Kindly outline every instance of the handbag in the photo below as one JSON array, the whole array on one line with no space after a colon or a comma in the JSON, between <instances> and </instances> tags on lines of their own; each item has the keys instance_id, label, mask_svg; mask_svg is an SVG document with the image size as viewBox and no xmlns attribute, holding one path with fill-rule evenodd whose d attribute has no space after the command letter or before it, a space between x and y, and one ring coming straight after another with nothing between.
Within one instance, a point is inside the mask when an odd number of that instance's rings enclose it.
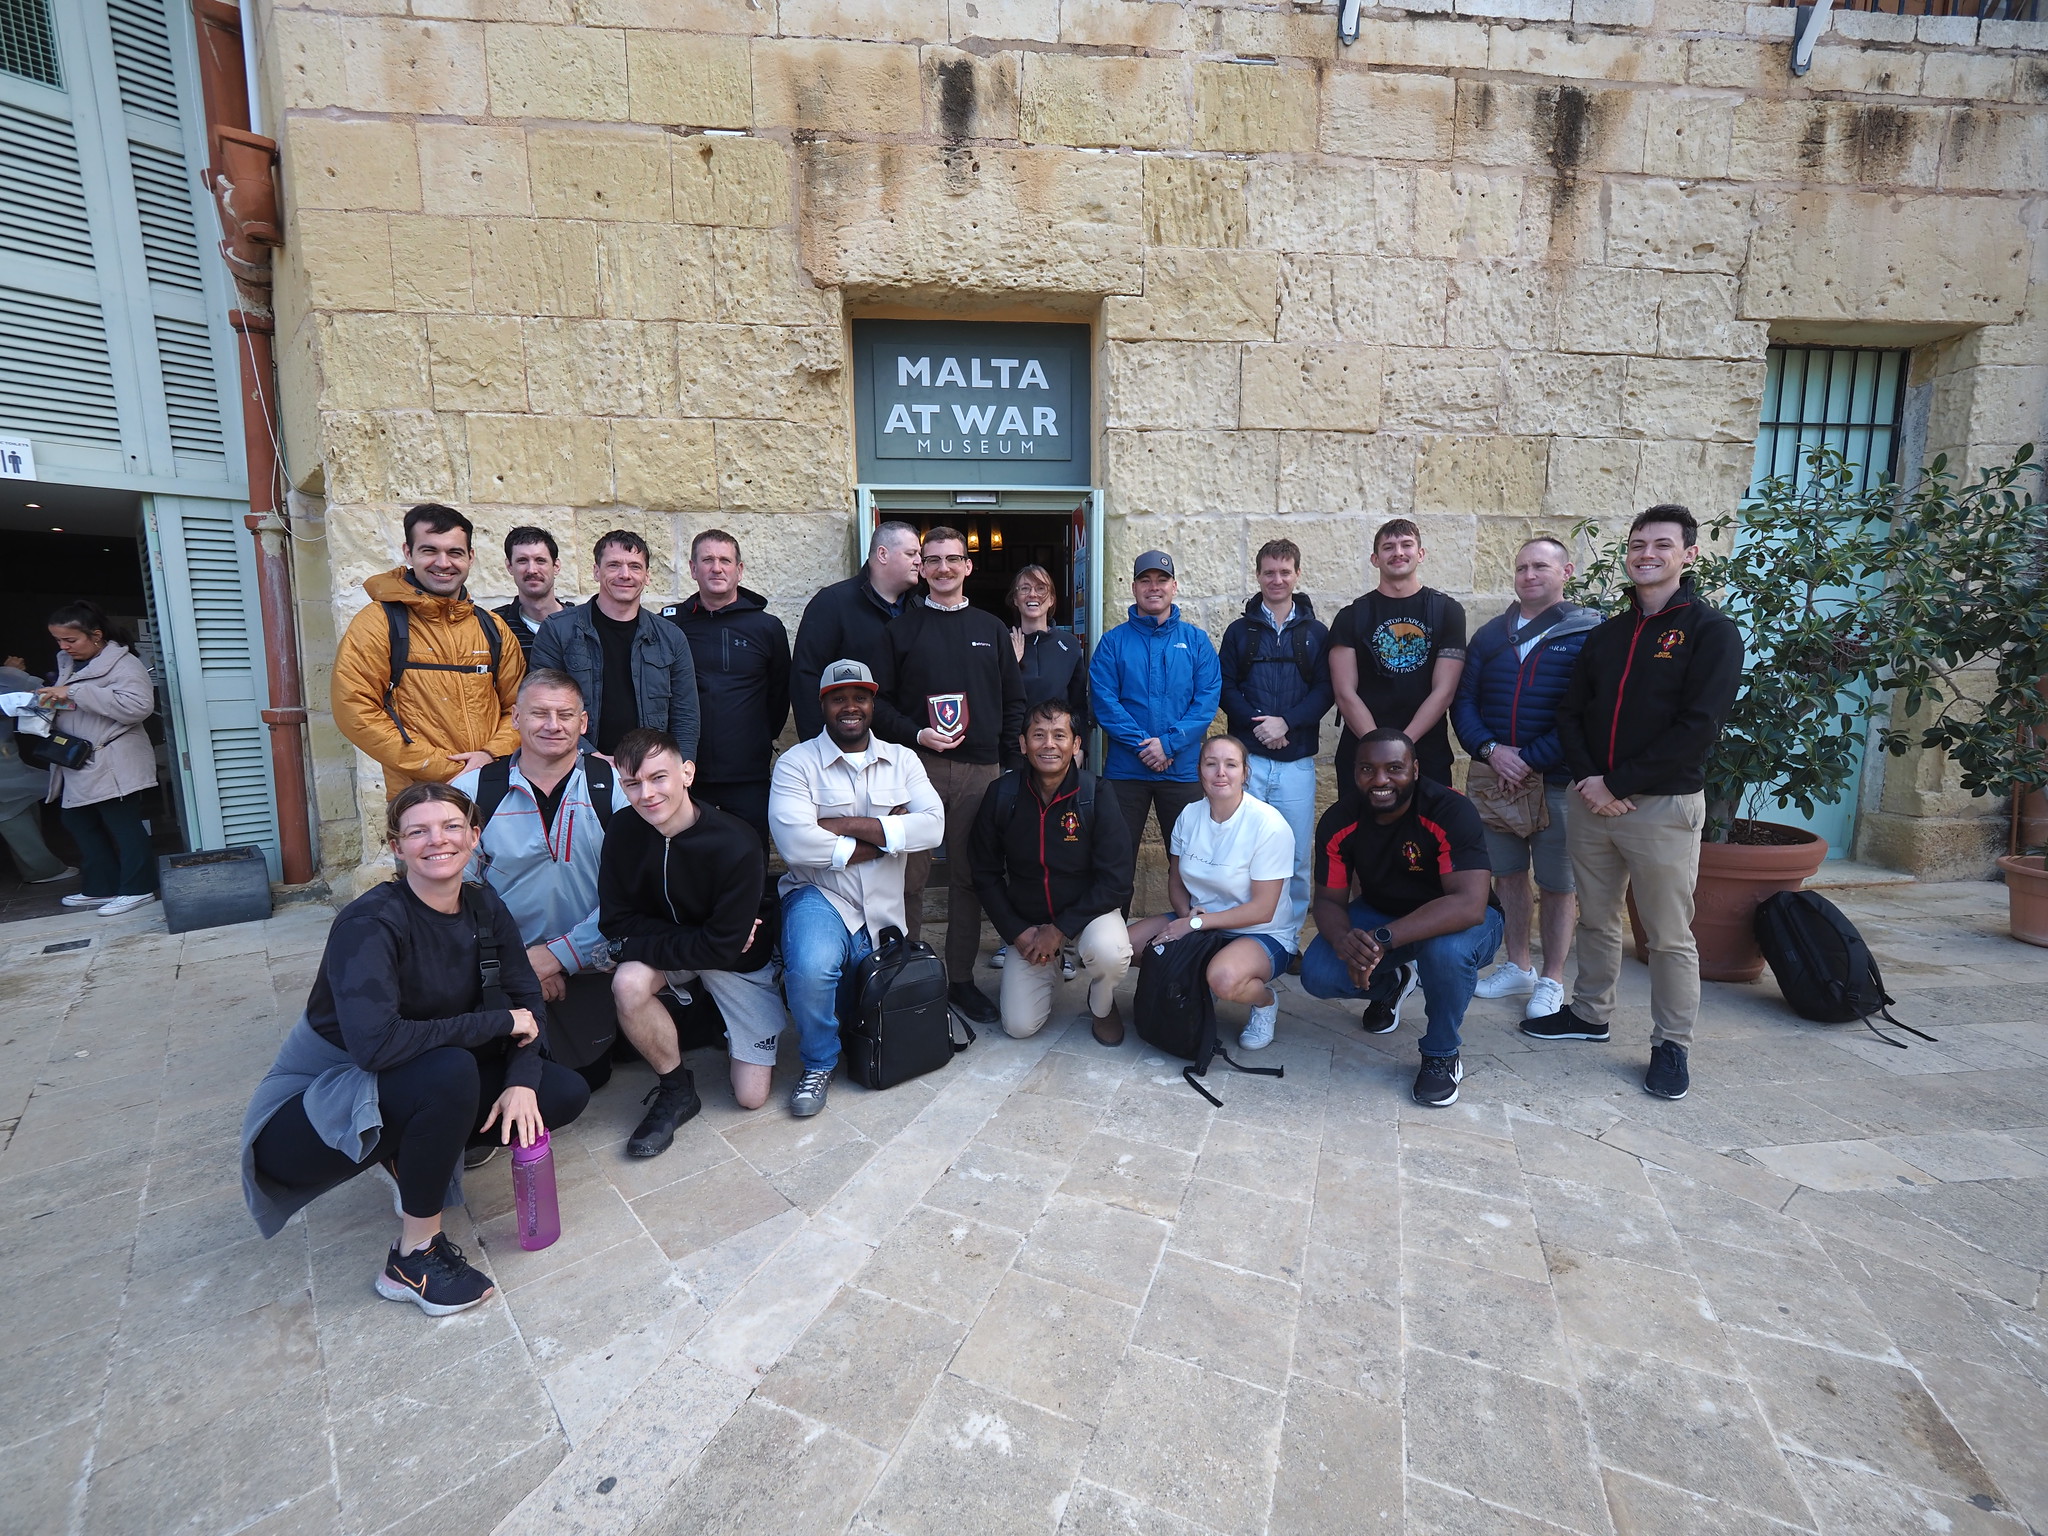
<instances>
[{"instance_id":1,"label":"handbag","mask_svg":"<svg viewBox=\"0 0 2048 1536\"><path fill-rule=\"evenodd\" d=\"M1509 789L1499 774L1487 763L1474 759L1469 763L1465 793L1479 812L1483 824L1489 829L1520 838L1527 838L1547 829L1551 822L1543 774L1531 771L1519 789Z\"/></svg>"},{"instance_id":2,"label":"handbag","mask_svg":"<svg viewBox=\"0 0 2048 1536\"><path fill-rule=\"evenodd\" d=\"M90 760L95 749L94 743L83 737L53 729L47 737L18 732L16 740L21 761L31 767L76 769L84 767Z\"/></svg>"}]
</instances>

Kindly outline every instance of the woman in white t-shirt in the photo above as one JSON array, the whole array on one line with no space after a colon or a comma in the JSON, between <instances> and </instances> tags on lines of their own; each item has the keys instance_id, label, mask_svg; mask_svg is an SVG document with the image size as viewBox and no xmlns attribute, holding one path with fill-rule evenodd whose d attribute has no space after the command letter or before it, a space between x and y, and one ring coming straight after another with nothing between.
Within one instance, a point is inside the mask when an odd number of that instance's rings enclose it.
<instances>
[{"instance_id":1,"label":"woman in white t-shirt","mask_svg":"<svg viewBox=\"0 0 2048 1536\"><path fill-rule=\"evenodd\" d=\"M1198 762L1203 800L1187 807L1175 822L1170 841L1169 888L1174 913L1130 923L1132 949L1142 956L1147 944L1176 940L1192 932L1222 930L1239 937L1212 956L1206 976L1217 999L1246 1003L1252 1011L1239 1045L1250 1051L1271 1043L1277 1016L1277 997L1268 983L1286 967L1293 954L1302 915L1287 894L1296 856L1292 830L1279 810L1247 793L1248 761L1245 747L1235 736L1219 735L1207 739Z\"/></svg>"}]
</instances>

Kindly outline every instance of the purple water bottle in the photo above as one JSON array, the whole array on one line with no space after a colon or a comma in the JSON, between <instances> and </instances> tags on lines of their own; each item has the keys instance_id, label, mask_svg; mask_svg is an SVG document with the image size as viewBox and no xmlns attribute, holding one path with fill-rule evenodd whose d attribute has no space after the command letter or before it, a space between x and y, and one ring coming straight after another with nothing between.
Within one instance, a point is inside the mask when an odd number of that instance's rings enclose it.
<instances>
[{"instance_id":1,"label":"purple water bottle","mask_svg":"<svg viewBox=\"0 0 2048 1536\"><path fill-rule=\"evenodd\" d=\"M527 1250L545 1249L560 1237L560 1224L554 1166L548 1132L543 1130L530 1146L514 1146L512 1153L512 1178L520 1246Z\"/></svg>"}]
</instances>

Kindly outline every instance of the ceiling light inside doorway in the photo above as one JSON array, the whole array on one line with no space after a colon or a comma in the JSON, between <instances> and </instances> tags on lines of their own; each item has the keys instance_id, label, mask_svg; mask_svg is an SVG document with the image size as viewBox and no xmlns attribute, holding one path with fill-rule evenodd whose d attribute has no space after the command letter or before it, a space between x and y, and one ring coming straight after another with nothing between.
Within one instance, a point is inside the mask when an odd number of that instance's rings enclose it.
<instances>
[{"instance_id":1,"label":"ceiling light inside doorway","mask_svg":"<svg viewBox=\"0 0 2048 1536\"><path fill-rule=\"evenodd\" d=\"M991 549L1000 552L1003 548L1003 532L1000 525L993 525L991 531Z\"/></svg>"}]
</instances>

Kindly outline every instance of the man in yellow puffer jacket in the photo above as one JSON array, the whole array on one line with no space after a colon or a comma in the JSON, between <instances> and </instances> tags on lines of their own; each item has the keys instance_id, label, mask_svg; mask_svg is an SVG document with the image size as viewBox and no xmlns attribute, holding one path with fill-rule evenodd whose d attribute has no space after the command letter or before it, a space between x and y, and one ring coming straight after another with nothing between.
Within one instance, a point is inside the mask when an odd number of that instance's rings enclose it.
<instances>
[{"instance_id":1,"label":"man in yellow puffer jacket","mask_svg":"<svg viewBox=\"0 0 2048 1536\"><path fill-rule=\"evenodd\" d=\"M333 715L344 737L383 766L388 799L416 780L443 782L517 749L520 740L511 715L525 666L519 643L500 618L467 596L465 584L471 562L471 522L452 508L428 503L412 508L404 519L406 566L370 577L363 584L371 602L352 619L336 652L330 692ZM404 605L407 665L393 689L390 602ZM496 627L495 648L484 626Z\"/></svg>"}]
</instances>

